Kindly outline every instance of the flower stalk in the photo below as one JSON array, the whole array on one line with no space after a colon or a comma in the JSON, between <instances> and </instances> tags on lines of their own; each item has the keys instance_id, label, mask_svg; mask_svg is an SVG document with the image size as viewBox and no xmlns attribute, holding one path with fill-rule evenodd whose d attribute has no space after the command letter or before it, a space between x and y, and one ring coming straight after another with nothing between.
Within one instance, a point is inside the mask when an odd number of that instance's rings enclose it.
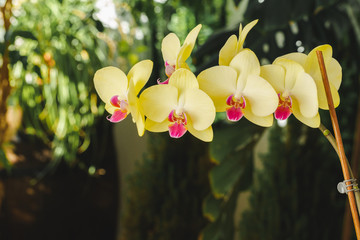
<instances>
[{"instance_id":1,"label":"flower stalk","mask_svg":"<svg viewBox=\"0 0 360 240\"><path fill-rule=\"evenodd\" d=\"M334 137L328 129L322 124L320 124L319 129L327 139L334 149L339 157L340 158L339 152L338 150L336 141ZM360 192L358 191L354 191L355 196L356 204L358 210L359 216L360 214ZM357 174L352 172L352 168L347 158L346 161L349 170L350 176L353 179L355 179Z\"/></svg>"},{"instance_id":2,"label":"flower stalk","mask_svg":"<svg viewBox=\"0 0 360 240\"><path fill-rule=\"evenodd\" d=\"M331 94L330 86L325 66L323 55L321 51L316 51L317 56L324 85L331 119L339 155L341 166L345 181L351 179L349 167L346 158L342 140L339 126L334 105ZM355 199L355 195L353 191L349 191L347 195L348 197L351 211L357 239L360 240L360 228L359 215L357 211L356 203ZM352 189L351 186L346 188L349 190ZM350 184L350 182L346 182L346 186Z\"/></svg>"}]
</instances>

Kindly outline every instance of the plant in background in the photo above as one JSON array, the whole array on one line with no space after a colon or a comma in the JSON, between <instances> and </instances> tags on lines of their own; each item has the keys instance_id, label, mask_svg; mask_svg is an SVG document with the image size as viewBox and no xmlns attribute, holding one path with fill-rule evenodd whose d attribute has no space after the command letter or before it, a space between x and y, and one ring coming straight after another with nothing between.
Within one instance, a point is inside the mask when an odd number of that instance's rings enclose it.
<instances>
[{"instance_id":1,"label":"plant in background","mask_svg":"<svg viewBox=\"0 0 360 240\"><path fill-rule=\"evenodd\" d=\"M103 114L104 110L99 104L93 89L91 79L96 69L107 63L107 54L114 55L105 39L105 29L100 21L93 18L94 2L71 0L61 1L52 0L48 1L25 2L13 13L16 19L8 36L11 43L10 55L11 59L10 72L10 83L14 90L12 99L22 107L23 115L21 131L26 134L41 139L53 152L54 161L51 161L48 170L59 164L62 159L74 167L78 162L78 155L87 150L96 132L95 125L99 116ZM95 164L93 159L86 164Z\"/></svg>"}]
</instances>

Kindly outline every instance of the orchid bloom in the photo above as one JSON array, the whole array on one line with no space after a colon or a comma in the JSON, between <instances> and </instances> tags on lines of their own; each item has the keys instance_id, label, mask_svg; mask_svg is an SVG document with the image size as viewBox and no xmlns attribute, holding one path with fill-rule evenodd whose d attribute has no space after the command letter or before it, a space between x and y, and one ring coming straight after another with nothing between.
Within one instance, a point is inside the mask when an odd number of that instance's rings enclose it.
<instances>
[{"instance_id":1,"label":"orchid bloom","mask_svg":"<svg viewBox=\"0 0 360 240\"><path fill-rule=\"evenodd\" d=\"M319 104L319 108L324 109L329 109L326 96L325 89L323 83L318 61L316 51L322 51L331 91L332 97L333 97L334 107L338 106L340 102L340 98L338 92L342 79L342 70L341 66L336 59L332 58L332 47L327 44L326 45L322 45L315 48L307 55L303 53L292 53L279 57L293 60L297 62L302 65L306 73L310 74L314 80L316 84Z\"/></svg>"},{"instance_id":2,"label":"orchid bloom","mask_svg":"<svg viewBox=\"0 0 360 240\"><path fill-rule=\"evenodd\" d=\"M243 45L247 35L251 29L255 26L258 21L259 20L254 20L248 24L243 28L242 29L242 24L240 24L239 29L239 38L237 38L235 34L229 37L225 44L221 49L219 53L219 65L223 65L228 66L233 58L243 49Z\"/></svg>"},{"instance_id":3,"label":"orchid bloom","mask_svg":"<svg viewBox=\"0 0 360 240\"><path fill-rule=\"evenodd\" d=\"M111 122L119 122L126 118L129 113L131 113L133 120L136 124L139 136L144 135L145 125L144 116L141 109L137 95L144 86L150 77L153 65L152 61L148 60L144 60L134 65L126 76L124 72L117 68L111 66L103 68L97 71L94 76L94 85L97 92L102 101L105 102L105 108L111 115L106 118Z\"/></svg>"},{"instance_id":4,"label":"orchid bloom","mask_svg":"<svg viewBox=\"0 0 360 240\"><path fill-rule=\"evenodd\" d=\"M187 36L182 46L180 45L180 41L176 34L172 33L168 34L162 41L161 49L163 57L165 64L165 72L168 78L171 76L174 71L180 68L185 68L190 69L185 61L189 58L189 57L194 47L197 37L202 26L203 25L199 24L193 29L190 32ZM161 82L158 81L159 84L167 84L169 79L165 80L167 81Z\"/></svg>"},{"instance_id":5,"label":"orchid bloom","mask_svg":"<svg viewBox=\"0 0 360 240\"><path fill-rule=\"evenodd\" d=\"M271 126L273 122L273 118L272 114L276 109L278 105L278 97L272 86L264 79L260 75L260 64L254 52L249 49L244 49L234 57L228 66L216 66L203 71L198 75L199 87L211 97L214 102L217 112L226 112L228 120L233 121L238 121L244 116L250 121L261 126Z\"/></svg>"},{"instance_id":6,"label":"orchid bloom","mask_svg":"<svg viewBox=\"0 0 360 240\"><path fill-rule=\"evenodd\" d=\"M143 107L144 113L147 117L145 125L146 129L153 132L162 132L169 131L170 136L174 138L179 138L185 134L187 130L196 137L207 142L211 141L213 137L213 133L211 125L215 117L215 108L213 103L209 96L200 89L195 75L190 71L186 69L179 69L172 74L167 85L158 85L152 86L144 90L140 96L140 102Z\"/></svg>"},{"instance_id":7,"label":"orchid bloom","mask_svg":"<svg viewBox=\"0 0 360 240\"><path fill-rule=\"evenodd\" d=\"M283 58L277 58L272 65L266 65L261 67L261 76L267 80L272 85L276 91L279 99L279 104L274 114L276 119L281 120L285 120L293 113L296 118L308 126L315 128L319 127L320 123L320 117L318 111L318 100L316 84L311 76L305 72L304 68L298 62Z\"/></svg>"}]
</instances>

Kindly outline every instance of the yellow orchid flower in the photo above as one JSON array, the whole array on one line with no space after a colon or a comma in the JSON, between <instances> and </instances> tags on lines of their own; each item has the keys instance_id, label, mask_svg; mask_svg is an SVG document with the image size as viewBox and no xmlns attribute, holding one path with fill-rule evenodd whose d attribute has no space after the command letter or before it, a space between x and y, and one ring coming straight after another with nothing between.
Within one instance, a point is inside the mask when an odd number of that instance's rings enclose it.
<instances>
[{"instance_id":1,"label":"yellow orchid flower","mask_svg":"<svg viewBox=\"0 0 360 240\"><path fill-rule=\"evenodd\" d=\"M269 82L274 88L278 94L279 102L278 106L274 114L276 119L285 120L293 113L296 118L308 126L315 128L319 127L320 123L320 117L318 111L318 100L316 84L310 75L306 73L303 67L295 61L283 58L277 58L272 65L266 65L261 67L261 76Z\"/></svg>"},{"instance_id":2,"label":"yellow orchid flower","mask_svg":"<svg viewBox=\"0 0 360 240\"><path fill-rule=\"evenodd\" d=\"M254 52L249 49L244 49L234 57L228 66L216 66L203 71L198 75L199 87L211 97L214 102L217 112L226 112L228 120L233 121L238 121L244 116L250 121L261 126L271 126L273 122L273 114L278 105L278 97L272 86L264 79L260 75L260 64Z\"/></svg>"},{"instance_id":3,"label":"yellow orchid flower","mask_svg":"<svg viewBox=\"0 0 360 240\"><path fill-rule=\"evenodd\" d=\"M221 49L219 53L219 65L223 65L228 66L233 58L243 49L243 45L247 35L252 28L257 24L258 20L254 20L248 24L243 28L242 29L242 24L240 24L239 29L239 38L238 38L234 35L230 36L225 44Z\"/></svg>"},{"instance_id":4,"label":"yellow orchid flower","mask_svg":"<svg viewBox=\"0 0 360 240\"><path fill-rule=\"evenodd\" d=\"M153 132L162 132L169 131L170 136L174 138L178 138L184 135L187 130L196 137L207 142L212 141L213 137L213 133L211 125L215 118L215 108L213 103L209 96L200 89L195 75L190 71L186 69L179 69L172 74L167 85L158 85L152 86L144 90L140 96L140 102L143 107L144 113L147 118L145 125L146 129Z\"/></svg>"},{"instance_id":5,"label":"yellow orchid flower","mask_svg":"<svg viewBox=\"0 0 360 240\"><path fill-rule=\"evenodd\" d=\"M102 101L105 102L105 108L111 115L106 118L111 122L119 122L126 118L129 113L131 113L133 120L136 124L139 136L144 135L145 125L144 115L139 104L139 100L137 96L140 91L144 86L150 77L153 65L152 61L148 60L144 60L134 65L126 76L124 72L118 68L110 66L101 69L96 72L94 76L94 85L97 92Z\"/></svg>"},{"instance_id":6,"label":"yellow orchid flower","mask_svg":"<svg viewBox=\"0 0 360 240\"><path fill-rule=\"evenodd\" d=\"M185 40L182 46L180 45L180 41L176 34L172 33L168 34L162 41L161 49L163 58L165 63L165 72L168 77L170 77L172 73L176 70L181 68L185 68L189 69L189 67L185 61L188 59L194 47L197 37L202 26L201 24L200 24L190 31ZM168 78L167 80L162 83L168 83Z\"/></svg>"},{"instance_id":7,"label":"yellow orchid flower","mask_svg":"<svg viewBox=\"0 0 360 240\"><path fill-rule=\"evenodd\" d=\"M318 61L316 53L317 50L322 51L329 82L334 104L334 108L338 106L340 102L340 98L338 92L342 79L342 70L341 66L337 60L332 57L332 48L329 44L325 44L315 48L307 55L303 53L292 53L279 57L293 60L297 62L302 65L306 73L310 74L316 83L319 106L319 108L324 109L329 109L328 106L326 95L323 83Z\"/></svg>"}]
</instances>

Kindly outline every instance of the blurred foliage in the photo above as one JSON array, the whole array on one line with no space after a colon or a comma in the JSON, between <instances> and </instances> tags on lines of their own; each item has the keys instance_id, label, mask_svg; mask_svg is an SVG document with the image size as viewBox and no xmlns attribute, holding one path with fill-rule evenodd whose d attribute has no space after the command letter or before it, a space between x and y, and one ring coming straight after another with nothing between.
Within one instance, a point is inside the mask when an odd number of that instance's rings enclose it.
<instances>
[{"instance_id":1,"label":"blurred foliage","mask_svg":"<svg viewBox=\"0 0 360 240\"><path fill-rule=\"evenodd\" d=\"M100 23L91 17L95 6L89 1L51 1L27 2L23 3L18 11L15 24L9 37L13 43L10 54L12 55L12 76L11 83L15 90L12 100L17 102L23 107L23 127L26 134L33 134L42 139L45 143L49 143L53 151L55 159L64 159L70 162L76 161L77 154L85 151L90 143L91 133L96 117L103 113L103 109L98 107L97 98L92 88L92 77L97 68L102 66L106 59L107 45L96 36L102 28Z\"/></svg>"},{"instance_id":2,"label":"blurred foliage","mask_svg":"<svg viewBox=\"0 0 360 240\"><path fill-rule=\"evenodd\" d=\"M8 103L10 105L20 105L23 112L23 118L21 132L39 138L53 150L53 160L49 166L51 170L63 159L72 166L79 164L79 156L87 150L92 142L98 142L99 136L108 136L109 128L102 128L102 132L98 132L96 126L104 112L104 107L95 92L92 79L96 70L104 66L111 65L119 66L125 71L131 67L145 53L147 48L142 44L142 40L137 40L135 36L136 32L125 32L118 19L112 19L117 24L113 28L103 23L99 11L96 7L97 2L89 0L40 0L38 1L26 1L13 6L13 20L9 31L4 37L4 42L0 43L0 48L4 47L5 41L9 42L10 72L9 80L13 91ZM120 6L118 12L114 12L114 17L121 16L123 21L127 23L133 20L128 9ZM130 29L135 29L136 25L132 24ZM91 164L98 160L94 159L89 163Z\"/></svg>"}]
</instances>

